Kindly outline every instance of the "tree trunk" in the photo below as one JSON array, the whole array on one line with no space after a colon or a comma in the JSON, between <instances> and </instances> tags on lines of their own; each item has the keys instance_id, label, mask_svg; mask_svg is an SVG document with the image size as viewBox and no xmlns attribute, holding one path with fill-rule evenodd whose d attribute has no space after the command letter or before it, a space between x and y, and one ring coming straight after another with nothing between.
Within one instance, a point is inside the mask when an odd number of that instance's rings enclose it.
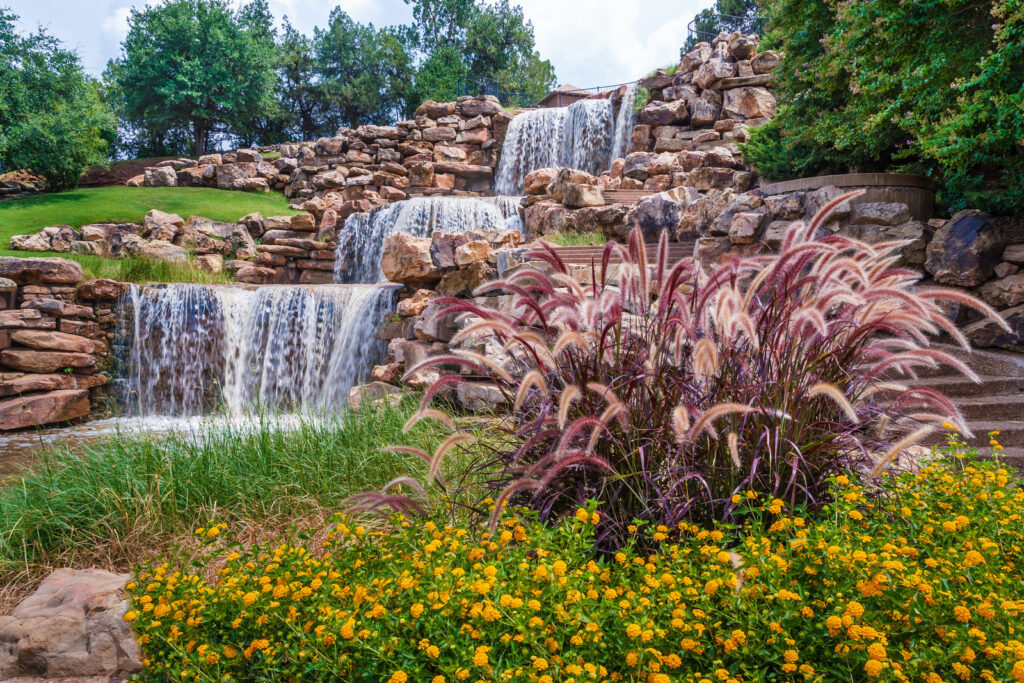
<instances>
[{"instance_id":1,"label":"tree trunk","mask_svg":"<svg viewBox=\"0 0 1024 683\"><path fill-rule=\"evenodd\" d=\"M193 119L194 153L197 158L205 153L205 141L206 131L204 122L198 119Z\"/></svg>"}]
</instances>

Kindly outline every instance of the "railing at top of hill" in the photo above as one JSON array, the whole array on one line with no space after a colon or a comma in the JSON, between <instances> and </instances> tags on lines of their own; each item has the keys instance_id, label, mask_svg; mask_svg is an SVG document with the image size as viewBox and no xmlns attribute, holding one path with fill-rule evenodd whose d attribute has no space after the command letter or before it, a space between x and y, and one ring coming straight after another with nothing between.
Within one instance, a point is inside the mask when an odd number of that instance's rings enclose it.
<instances>
[{"instance_id":1,"label":"railing at top of hill","mask_svg":"<svg viewBox=\"0 0 1024 683\"><path fill-rule=\"evenodd\" d=\"M730 33L737 30L747 34L755 34L763 35L766 21L764 17L753 15L706 14L695 17L688 25L688 37L686 45L681 50L681 56L699 42L711 42L723 31Z\"/></svg>"},{"instance_id":2,"label":"railing at top of hill","mask_svg":"<svg viewBox=\"0 0 1024 683\"><path fill-rule=\"evenodd\" d=\"M458 82L458 95L491 95L497 97L503 106L515 108L548 107L564 107L578 100L591 96L613 91L638 81L584 88L574 87L565 90L558 88L547 92L529 93L510 92L503 90L498 82L490 78L479 78Z\"/></svg>"}]
</instances>

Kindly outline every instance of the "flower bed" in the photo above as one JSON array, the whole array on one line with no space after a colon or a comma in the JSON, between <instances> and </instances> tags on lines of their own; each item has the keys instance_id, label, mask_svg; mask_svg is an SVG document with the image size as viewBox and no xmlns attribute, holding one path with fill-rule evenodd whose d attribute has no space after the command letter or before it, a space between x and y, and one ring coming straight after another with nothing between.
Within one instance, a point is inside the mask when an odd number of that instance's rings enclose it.
<instances>
[{"instance_id":1,"label":"flower bed","mask_svg":"<svg viewBox=\"0 0 1024 683\"><path fill-rule=\"evenodd\" d=\"M269 549L231 550L217 527L199 532L212 538L207 564L230 552L215 582L164 566L142 573L132 585L133 608L125 618L134 622L147 655L147 676L154 680L229 680L464 681L499 680L532 681L646 680L652 683L769 680L1024 680L1024 524L1024 489L998 464L955 458L934 462L916 474L883 475L876 486L834 477L831 502L810 521L782 502L750 492L738 497L748 520L741 528L720 526L712 531L684 523L677 529L640 527L618 554L599 558L590 551L601 520L597 504L552 528L524 516L506 516L492 537L476 526L447 527L397 518L387 531L372 531L343 520L321 548L299 542Z\"/></svg>"}]
</instances>

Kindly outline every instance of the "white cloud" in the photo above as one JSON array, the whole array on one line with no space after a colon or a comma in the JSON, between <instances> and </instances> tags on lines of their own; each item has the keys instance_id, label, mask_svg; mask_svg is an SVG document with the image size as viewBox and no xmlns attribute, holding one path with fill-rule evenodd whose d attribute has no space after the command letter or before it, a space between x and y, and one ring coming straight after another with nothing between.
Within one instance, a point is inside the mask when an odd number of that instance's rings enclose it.
<instances>
[{"instance_id":1,"label":"white cloud","mask_svg":"<svg viewBox=\"0 0 1024 683\"><path fill-rule=\"evenodd\" d=\"M101 30L106 36L119 42L123 41L127 35L129 27L128 23L131 7L121 7L114 10L113 13L106 17L101 24Z\"/></svg>"}]
</instances>

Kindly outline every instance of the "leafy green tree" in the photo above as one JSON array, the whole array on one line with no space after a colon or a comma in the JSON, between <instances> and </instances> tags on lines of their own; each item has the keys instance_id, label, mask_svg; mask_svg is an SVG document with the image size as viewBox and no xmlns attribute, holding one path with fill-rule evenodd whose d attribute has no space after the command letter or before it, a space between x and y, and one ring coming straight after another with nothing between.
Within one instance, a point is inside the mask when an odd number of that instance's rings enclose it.
<instances>
[{"instance_id":1,"label":"leafy green tree","mask_svg":"<svg viewBox=\"0 0 1024 683\"><path fill-rule=\"evenodd\" d=\"M805 149L824 162L855 171L907 170L928 172L939 179L943 200L951 206L961 206L974 188L987 187L991 192L972 195L991 208L1012 207L1014 202L1001 198L1008 190L986 180L1003 178L1004 182L1020 178L1021 29L1019 0L950 0L906 3L899 0L868 0L837 4L827 0L767 0L771 37L787 56L778 74L779 93L785 105L780 109L778 126L791 149ZM768 161L756 154L748 157L756 166Z\"/></svg>"},{"instance_id":2,"label":"leafy green tree","mask_svg":"<svg viewBox=\"0 0 1024 683\"><path fill-rule=\"evenodd\" d=\"M404 27L377 29L371 24L359 24L340 8L335 8L331 13L328 28L316 30L314 39L320 79L320 92L329 109L328 120L331 124L353 126L389 121L408 114L413 99L415 70L411 49L414 39L411 29Z\"/></svg>"},{"instance_id":3,"label":"leafy green tree","mask_svg":"<svg viewBox=\"0 0 1024 683\"><path fill-rule=\"evenodd\" d=\"M424 54L431 54L441 46L461 46L465 41L466 31L472 18L478 10L475 0L405 0L406 4L412 4L415 25L417 44Z\"/></svg>"},{"instance_id":4,"label":"leafy green tree","mask_svg":"<svg viewBox=\"0 0 1024 683\"><path fill-rule=\"evenodd\" d=\"M429 99L442 102L451 101L459 97L459 82L465 79L468 72L460 49L453 45L443 45L436 48L418 69L415 79L417 96L424 101Z\"/></svg>"},{"instance_id":5,"label":"leafy green tree","mask_svg":"<svg viewBox=\"0 0 1024 683\"><path fill-rule=\"evenodd\" d=\"M495 79L504 91L530 93L547 93L556 83L554 68L548 60L541 60L535 48L533 24L526 19L520 5L510 5L509 0L500 0L492 4L479 6L473 15L467 29L466 44L469 78L489 77Z\"/></svg>"},{"instance_id":6,"label":"leafy green tree","mask_svg":"<svg viewBox=\"0 0 1024 683\"><path fill-rule=\"evenodd\" d=\"M286 17L278 43L278 95L286 118L285 135L291 139L310 140L330 134L326 124L328 106L323 96L323 90L319 83L319 65L314 41L294 28Z\"/></svg>"},{"instance_id":7,"label":"leafy green tree","mask_svg":"<svg viewBox=\"0 0 1024 683\"><path fill-rule=\"evenodd\" d=\"M273 87L265 92L263 101L255 108L240 111L238 119L230 129L231 133L238 138L239 144L247 146L280 142L284 137L289 115L283 107L280 78L278 76ZM267 0L253 0L238 10L238 23L252 40L260 44L268 58L273 69L278 73L282 54L277 45L277 33Z\"/></svg>"},{"instance_id":8,"label":"leafy green tree","mask_svg":"<svg viewBox=\"0 0 1024 683\"><path fill-rule=\"evenodd\" d=\"M165 4L133 9L129 21L129 33L122 45L122 56L107 70L117 81L117 89L125 97L120 110L127 119L158 131L171 131L186 128L190 131L194 154L203 154L215 134L228 132L233 125L241 128L268 111L275 76L273 46L250 13L232 11L225 0L171 0Z\"/></svg>"},{"instance_id":9,"label":"leafy green tree","mask_svg":"<svg viewBox=\"0 0 1024 683\"><path fill-rule=\"evenodd\" d=\"M76 55L62 47L59 41L40 30L28 36L19 36L14 27L17 16L0 8L0 171L31 170L45 177L54 190L75 186L83 170L89 165L105 161L109 147L115 136L116 120L103 102L100 83L84 74Z\"/></svg>"}]
</instances>

